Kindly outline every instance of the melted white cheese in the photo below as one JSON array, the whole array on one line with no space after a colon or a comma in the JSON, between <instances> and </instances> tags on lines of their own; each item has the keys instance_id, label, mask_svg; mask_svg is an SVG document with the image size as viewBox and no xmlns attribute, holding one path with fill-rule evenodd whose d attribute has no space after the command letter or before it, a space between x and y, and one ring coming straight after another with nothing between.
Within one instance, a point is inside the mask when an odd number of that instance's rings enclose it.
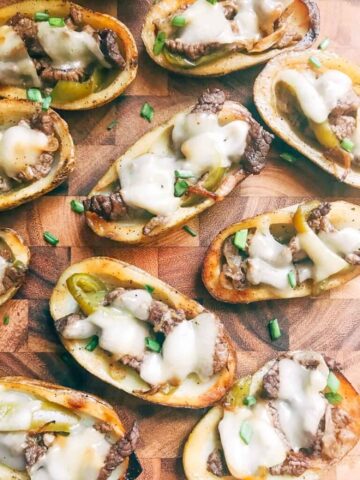
<instances>
[{"instance_id":1,"label":"melted white cheese","mask_svg":"<svg viewBox=\"0 0 360 480\"><path fill-rule=\"evenodd\" d=\"M28 53L24 43L20 36L9 26L4 25L0 27L0 84L24 87L30 86L37 87L41 87L41 82L37 74L35 66Z\"/></svg>"},{"instance_id":2,"label":"melted white cheese","mask_svg":"<svg viewBox=\"0 0 360 480\"><path fill-rule=\"evenodd\" d=\"M289 285L288 274L295 268L291 265L282 267L275 267L270 264L259 258L249 258L247 264L247 273L246 277L249 282L253 285L266 284L271 286L277 289L284 290L289 289Z\"/></svg>"},{"instance_id":3,"label":"melted white cheese","mask_svg":"<svg viewBox=\"0 0 360 480\"><path fill-rule=\"evenodd\" d=\"M47 54L51 58L53 67L65 70L77 68L85 68L96 60L105 67L110 67L101 51L98 43L92 35L86 31L78 32L71 29L66 26L62 27L53 27L47 22L38 22L38 36L40 43Z\"/></svg>"},{"instance_id":4,"label":"melted white cheese","mask_svg":"<svg viewBox=\"0 0 360 480\"><path fill-rule=\"evenodd\" d=\"M258 472L259 467L270 467L280 464L285 460L287 451L286 447L273 425L272 420L264 404L259 402L255 407L251 408L244 407L231 411L225 410L224 415L218 426L222 445L227 465L232 475L236 478L242 478L254 475ZM252 436L249 445L246 445L240 436L241 425L246 421L250 425L252 432Z\"/></svg>"},{"instance_id":5,"label":"melted white cheese","mask_svg":"<svg viewBox=\"0 0 360 480\"><path fill-rule=\"evenodd\" d=\"M0 256L0 283L4 278L6 270L9 265L9 264L4 258Z\"/></svg>"},{"instance_id":6,"label":"melted white cheese","mask_svg":"<svg viewBox=\"0 0 360 480\"><path fill-rule=\"evenodd\" d=\"M279 73L277 80L285 82L295 93L301 108L306 117L318 124L325 122L327 120L330 113L341 99L345 97L352 87L352 81L350 77L343 73L337 70L329 70L322 74L317 79L314 73L309 71L303 72L293 69L288 69Z\"/></svg>"},{"instance_id":7,"label":"melted white cheese","mask_svg":"<svg viewBox=\"0 0 360 480\"><path fill-rule=\"evenodd\" d=\"M11 432L22 430L28 430L31 426L33 413L41 407L41 402L35 399L31 396L24 393L7 390L0 390L0 431Z\"/></svg>"},{"instance_id":8,"label":"melted white cheese","mask_svg":"<svg viewBox=\"0 0 360 480\"><path fill-rule=\"evenodd\" d=\"M151 304L153 300L149 292L143 289L135 289L133 290L127 290L121 295L116 297L116 299L112 302L112 306L119 308L123 308L130 312L133 316L140 320L146 321L149 317L149 311Z\"/></svg>"},{"instance_id":9,"label":"melted white cheese","mask_svg":"<svg viewBox=\"0 0 360 480\"><path fill-rule=\"evenodd\" d=\"M307 369L294 360L285 358L279 361L279 378L280 382L278 400L276 400L276 406L278 410L280 425L287 438L291 447L296 451L302 448L309 448L313 442L321 419L325 412L327 402L320 392L325 389L329 372L320 354L321 360L320 367L313 369Z\"/></svg>"},{"instance_id":10,"label":"melted white cheese","mask_svg":"<svg viewBox=\"0 0 360 480\"><path fill-rule=\"evenodd\" d=\"M0 433L0 463L19 471L24 471L26 466L24 452L25 443L27 434L26 432L16 432L12 433Z\"/></svg>"},{"instance_id":11,"label":"melted white cheese","mask_svg":"<svg viewBox=\"0 0 360 480\"><path fill-rule=\"evenodd\" d=\"M41 131L33 129L26 123L22 122L21 124L8 128L0 133L0 166L8 177L15 179L20 172L24 171L27 166L32 166L38 163L40 155L45 151L48 146L48 137Z\"/></svg>"},{"instance_id":12,"label":"melted white cheese","mask_svg":"<svg viewBox=\"0 0 360 480\"><path fill-rule=\"evenodd\" d=\"M321 240L332 250L336 253L345 255L356 251L360 249L360 231L353 228L349 227L338 231L330 232L325 232L321 231L318 235Z\"/></svg>"}]
</instances>

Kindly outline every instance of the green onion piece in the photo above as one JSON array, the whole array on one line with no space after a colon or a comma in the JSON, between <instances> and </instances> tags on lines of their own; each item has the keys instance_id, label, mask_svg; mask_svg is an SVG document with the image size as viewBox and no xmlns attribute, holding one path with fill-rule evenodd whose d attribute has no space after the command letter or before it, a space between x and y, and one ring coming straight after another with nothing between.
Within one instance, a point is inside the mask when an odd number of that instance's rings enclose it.
<instances>
[{"instance_id":1,"label":"green onion piece","mask_svg":"<svg viewBox=\"0 0 360 480\"><path fill-rule=\"evenodd\" d=\"M290 163L296 163L298 159L293 155L289 153L282 153L281 155L280 153L280 158L281 158L286 161Z\"/></svg>"},{"instance_id":2,"label":"green onion piece","mask_svg":"<svg viewBox=\"0 0 360 480\"><path fill-rule=\"evenodd\" d=\"M51 104L52 98L51 96L47 96L43 99L42 104L42 109L43 111L47 111L49 108Z\"/></svg>"},{"instance_id":3,"label":"green onion piece","mask_svg":"<svg viewBox=\"0 0 360 480\"><path fill-rule=\"evenodd\" d=\"M174 196L176 197L180 197L184 195L187 191L189 186L187 182L184 180L179 180L175 183L174 190Z\"/></svg>"},{"instance_id":4,"label":"green onion piece","mask_svg":"<svg viewBox=\"0 0 360 480\"><path fill-rule=\"evenodd\" d=\"M351 139L345 138L341 143L341 147L346 151L350 153L352 152L355 146Z\"/></svg>"},{"instance_id":5,"label":"green onion piece","mask_svg":"<svg viewBox=\"0 0 360 480\"><path fill-rule=\"evenodd\" d=\"M313 56L311 56L308 61L310 64L316 68L321 68L322 65L320 61L317 57Z\"/></svg>"},{"instance_id":6,"label":"green onion piece","mask_svg":"<svg viewBox=\"0 0 360 480\"><path fill-rule=\"evenodd\" d=\"M327 386L331 391L333 393L337 393L339 389L340 385L340 382L334 373L330 371L327 381Z\"/></svg>"},{"instance_id":7,"label":"green onion piece","mask_svg":"<svg viewBox=\"0 0 360 480\"><path fill-rule=\"evenodd\" d=\"M43 100L42 95L40 90L36 88L31 88L27 89L27 99L31 101L38 102L42 102Z\"/></svg>"},{"instance_id":8,"label":"green onion piece","mask_svg":"<svg viewBox=\"0 0 360 480\"><path fill-rule=\"evenodd\" d=\"M99 343L99 337L96 335L94 335L90 340L85 347L86 350L90 352L94 351L97 347Z\"/></svg>"},{"instance_id":9,"label":"green onion piece","mask_svg":"<svg viewBox=\"0 0 360 480\"><path fill-rule=\"evenodd\" d=\"M150 285L146 284L145 284L144 288L148 293L152 294L154 292L155 288Z\"/></svg>"},{"instance_id":10,"label":"green onion piece","mask_svg":"<svg viewBox=\"0 0 360 480\"><path fill-rule=\"evenodd\" d=\"M194 176L192 172L188 170L175 170L175 176L176 178L180 178L184 179L193 178Z\"/></svg>"},{"instance_id":11,"label":"green onion piece","mask_svg":"<svg viewBox=\"0 0 360 480\"><path fill-rule=\"evenodd\" d=\"M151 122L153 118L154 114L154 110L152 106L148 103L146 102L142 107L140 114L142 118L146 119L149 122Z\"/></svg>"},{"instance_id":12,"label":"green onion piece","mask_svg":"<svg viewBox=\"0 0 360 480\"><path fill-rule=\"evenodd\" d=\"M161 351L161 347L160 343L150 337L146 337L145 340L145 345L147 349L152 351L158 353Z\"/></svg>"},{"instance_id":13,"label":"green onion piece","mask_svg":"<svg viewBox=\"0 0 360 480\"><path fill-rule=\"evenodd\" d=\"M44 12L36 12L34 16L35 21L41 22L42 21L48 21L49 19L49 14Z\"/></svg>"},{"instance_id":14,"label":"green onion piece","mask_svg":"<svg viewBox=\"0 0 360 480\"><path fill-rule=\"evenodd\" d=\"M8 325L10 321L10 319L9 315L5 315L3 319L3 323L4 325Z\"/></svg>"},{"instance_id":15,"label":"green onion piece","mask_svg":"<svg viewBox=\"0 0 360 480\"><path fill-rule=\"evenodd\" d=\"M295 270L291 270L288 274L288 281L290 286L294 289L297 285L296 275L294 271Z\"/></svg>"},{"instance_id":16,"label":"green onion piece","mask_svg":"<svg viewBox=\"0 0 360 480\"><path fill-rule=\"evenodd\" d=\"M162 51L165 45L166 37L166 33L161 31L157 34L153 48L153 52L155 55L159 55Z\"/></svg>"},{"instance_id":17,"label":"green onion piece","mask_svg":"<svg viewBox=\"0 0 360 480\"><path fill-rule=\"evenodd\" d=\"M235 233L235 236L233 242L236 247L241 250L244 250L246 246L248 234L248 229L244 229Z\"/></svg>"},{"instance_id":18,"label":"green onion piece","mask_svg":"<svg viewBox=\"0 0 360 480\"><path fill-rule=\"evenodd\" d=\"M49 232L47 231L46 230L43 234L43 237L46 242L54 246L55 246L59 243L59 239Z\"/></svg>"},{"instance_id":19,"label":"green onion piece","mask_svg":"<svg viewBox=\"0 0 360 480\"><path fill-rule=\"evenodd\" d=\"M214 5L217 3L217 0L207 0L209 4L210 3Z\"/></svg>"},{"instance_id":20,"label":"green onion piece","mask_svg":"<svg viewBox=\"0 0 360 480\"><path fill-rule=\"evenodd\" d=\"M50 17L49 20L48 19L50 25L54 27L63 27L65 26L65 22L63 18L55 17Z\"/></svg>"},{"instance_id":21,"label":"green onion piece","mask_svg":"<svg viewBox=\"0 0 360 480\"><path fill-rule=\"evenodd\" d=\"M108 129L109 131L113 129L116 125L117 127L118 121L119 120L114 120L112 121L111 121L107 127L107 131Z\"/></svg>"},{"instance_id":22,"label":"green onion piece","mask_svg":"<svg viewBox=\"0 0 360 480\"><path fill-rule=\"evenodd\" d=\"M330 392L326 392L328 393L325 393L325 397L331 405L338 405L342 402L343 398L339 393Z\"/></svg>"},{"instance_id":23,"label":"green onion piece","mask_svg":"<svg viewBox=\"0 0 360 480\"><path fill-rule=\"evenodd\" d=\"M270 336L272 341L279 339L282 335L280 327L277 319L274 319L270 321L268 325Z\"/></svg>"},{"instance_id":24,"label":"green onion piece","mask_svg":"<svg viewBox=\"0 0 360 480\"><path fill-rule=\"evenodd\" d=\"M328 47L330 43L330 39L328 38L326 38L320 43L318 48L321 50L326 50Z\"/></svg>"},{"instance_id":25,"label":"green onion piece","mask_svg":"<svg viewBox=\"0 0 360 480\"><path fill-rule=\"evenodd\" d=\"M83 203L77 200L73 199L70 203L72 211L73 211L76 213L80 214L84 213L84 207Z\"/></svg>"},{"instance_id":26,"label":"green onion piece","mask_svg":"<svg viewBox=\"0 0 360 480\"><path fill-rule=\"evenodd\" d=\"M182 226L183 230L193 237L196 237L197 235L197 234L192 228L187 225Z\"/></svg>"},{"instance_id":27,"label":"green onion piece","mask_svg":"<svg viewBox=\"0 0 360 480\"><path fill-rule=\"evenodd\" d=\"M251 395L249 395L245 397L243 401L243 404L250 407L255 405L257 402L256 397Z\"/></svg>"},{"instance_id":28,"label":"green onion piece","mask_svg":"<svg viewBox=\"0 0 360 480\"><path fill-rule=\"evenodd\" d=\"M186 24L186 19L185 17L180 15L177 15L173 17L171 22L172 26L177 27L184 27Z\"/></svg>"},{"instance_id":29,"label":"green onion piece","mask_svg":"<svg viewBox=\"0 0 360 480\"><path fill-rule=\"evenodd\" d=\"M253 433L253 431L251 425L248 421L244 421L241 426L240 431L240 436L243 441L246 445L249 445L250 444Z\"/></svg>"}]
</instances>

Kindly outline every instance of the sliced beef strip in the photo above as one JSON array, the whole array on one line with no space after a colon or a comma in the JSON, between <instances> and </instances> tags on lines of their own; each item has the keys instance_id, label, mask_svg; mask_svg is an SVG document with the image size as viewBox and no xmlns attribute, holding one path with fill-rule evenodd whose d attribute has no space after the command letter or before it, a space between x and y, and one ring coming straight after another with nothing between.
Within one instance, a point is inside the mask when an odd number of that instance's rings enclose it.
<instances>
[{"instance_id":1,"label":"sliced beef strip","mask_svg":"<svg viewBox=\"0 0 360 480\"><path fill-rule=\"evenodd\" d=\"M292 451L287 454L285 461L281 464L270 468L269 470L271 475L289 475L297 477L302 475L310 466L310 462L308 458L301 452L294 452Z\"/></svg>"},{"instance_id":2,"label":"sliced beef strip","mask_svg":"<svg viewBox=\"0 0 360 480\"><path fill-rule=\"evenodd\" d=\"M51 170L54 159L53 154L48 152L44 152L39 156L39 161L36 165L28 166L21 172L16 177L19 182L23 183L32 182L38 180L47 176Z\"/></svg>"},{"instance_id":3,"label":"sliced beef strip","mask_svg":"<svg viewBox=\"0 0 360 480\"><path fill-rule=\"evenodd\" d=\"M127 209L126 205L121 196L120 192L115 192L108 195L102 194L98 194L91 197L83 201L85 211L89 211L94 213L102 218L107 221L115 221L123 217L127 214Z\"/></svg>"},{"instance_id":4,"label":"sliced beef strip","mask_svg":"<svg viewBox=\"0 0 360 480\"><path fill-rule=\"evenodd\" d=\"M230 279L235 289L241 290L246 287L246 272L245 259L240 255L238 250L233 243L233 237L229 237L224 243L223 250L223 254L226 261L223 265L222 270L226 278Z\"/></svg>"},{"instance_id":5,"label":"sliced beef strip","mask_svg":"<svg viewBox=\"0 0 360 480\"><path fill-rule=\"evenodd\" d=\"M36 57L46 55L38 39L38 30L36 22L31 18L20 13L16 13L7 23L16 31L16 33L20 36L24 42L30 56Z\"/></svg>"},{"instance_id":6,"label":"sliced beef strip","mask_svg":"<svg viewBox=\"0 0 360 480\"><path fill-rule=\"evenodd\" d=\"M75 314L70 314L66 316L59 319L55 320L54 324L57 331L60 335L63 335L67 327L72 324L76 323L80 320L82 320L86 317L82 314L73 313Z\"/></svg>"},{"instance_id":7,"label":"sliced beef strip","mask_svg":"<svg viewBox=\"0 0 360 480\"><path fill-rule=\"evenodd\" d=\"M100 422L95 424L94 424L93 428L99 432L105 435L106 435L112 432L113 431L112 427L109 423L105 422Z\"/></svg>"},{"instance_id":8,"label":"sliced beef strip","mask_svg":"<svg viewBox=\"0 0 360 480\"><path fill-rule=\"evenodd\" d=\"M195 61L202 57L203 57L212 53L219 49L221 47L221 43L217 42L206 43L196 43L190 44L186 43L179 39L168 39L166 42L166 47L169 52L173 54L182 56L186 58L191 61Z\"/></svg>"},{"instance_id":9,"label":"sliced beef strip","mask_svg":"<svg viewBox=\"0 0 360 480\"><path fill-rule=\"evenodd\" d=\"M219 324L218 334L215 345L213 363L213 373L215 374L219 372L225 368L228 362L229 354L228 342L226 341L225 334L223 326Z\"/></svg>"},{"instance_id":10,"label":"sliced beef strip","mask_svg":"<svg viewBox=\"0 0 360 480\"><path fill-rule=\"evenodd\" d=\"M216 476L221 477L229 475L229 473L224 456L224 455L223 451L219 449L215 449L209 456L207 460L207 470Z\"/></svg>"},{"instance_id":11,"label":"sliced beef strip","mask_svg":"<svg viewBox=\"0 0 360 480\"><path fill-rule=\"evenodd\" d=\"M224 105L226 98L225 93L221 89L215 88L213 89L206 89L200 96L196 104L192 109L191 113L207 113L218 114L222 109Z\"/></svg>"},{"instance_id":12,"label":"sliced beef strip","mask_svg":"<svg viewBox=\"0 0 360 480\"><path fill-rule=\"evenodd\" d=\"M341 458L347 450L348 445L352 445L355 437L355 434L350 427L351 419L348 413L339 407L333 407L329 405L325 414L325 430L321 438L321 456L327 460L331 460Z\"/></svg>"},{"instance_id":13,"label":"sliced beef strip","mask_svg":"<svg viewBox=\"0 0 360 480\"><path fill-rule=\"evenodd\" d=\"M65 70L55 68L49 65L39 72L38 72L41 79L48 85L55 85L59 81L67 81L80 82L85 79L86 73L85 69L80 68Z\"/></svg>"},{"instance_id":14,"label":"sliced beef strip","mask_svg":"<svg viewBox=\"0 0 360 480\"><path fill-rule=\"evenodd\" d=\"M4 277L2 283L0 286L0 292L1 294L7 291L11 288L19 286L23 281L27 270L26 266L20 263L15 265L10 265L6 268Z\"/></svg>"},{"instance_id":15,"label":"sliced beef strip","mask_svg":"<svg viewBox=\"0 0 360 480\"><path fill-rule=\"evenodd\" d=\"M137 422L134 423L130 431L120 440L111 446L110 450L106 457L104 465L101 470L98 476L97 480L106 480L110 477L112 473L123 461L133 453L136 447L139 437L139 430Z\"/></svg>"},{"instance_id":16,"label":"sliced beef strip","mask_svg":"<svg viewBox=\"0 0 360 480\"><path fill-rule=\"evenodd\" d=\"M293 236L295 237L292 237L288 245L290 249L292 256L293 262L298 262L307 258L307 255L305 251L301 249L300 242L298 238L299 237Z\"/></svg>"},{"instance_id":17,"label":"sliced beef strip","mask_svg":"<svg viewBox=\"0 0 360 480\"><path fill-rule=\"evenodd\" d=\"M184 321L186 321L186 316L184 311L180 309L176 310L171 308L163 302L157 300L153 300L149 312L149 317L148 322L152 324L155 332L161 332L167 335L172 331L175 326Z\"/></svg>"},{"instance_id":18,"label":"sliced beef strip","mask_svg":"<svg viewBox=\"0 0 360 480\"><path fill-rule=\"evenodd\" d=\"M39 461L46 453L49 447L54 440L56 435L46 432L42 433L29 433L26 438L25 449L24 451L26 464L27 469L29 469Z\"/></svg>"},{"instance_id":19,"label":"sliced beef strip","mask_svg":"<svg viewBox=\"0 0 360 480\"><path fill-rule=\"evenodd\" d=\"M30 120L30 125L32 129L36 129L41 131L47 135L49 136L50 135L54 134L54 122L50 114L46 112L41 112L34 114Z\"/></svg>"},{"instance_id":20,"label":"sliced beef strip","mask_svg":"<svg viewBox=\"0 0 360 480\"><path fill-rule=\"evenodd\" d=\"M142 361L144 359L128 355L123 355L125 356L121 357L121 363L126 366L128 366L138 372L140 372Z\"/></svg>"},{"instance_id":21,"label":"sliced beef strip","mask_svg":"<svg viewBox=\"0 0 360 480\"><path fill-rule=\"evenodd\" d=\"M280 383L279 372L279 362L275 361L267 373L263 376L263 390L265 398L274 399L278 398Z\"/></svg>"},{"instance_id":22,"label":"sliced beef strip","mask_svg":"<svg viewBox=\"0 0 360 480\"><path fill-rule=\"evenodd\" d=\"M351 138L355 130L356 126L356 122L357 112L360 106L360 99L352 89L344 98L340 100L335 108L331 112L329 116L329 122L332 130L338 138L339 140L343 140L346 138Z\"/></svg>"},{"instance_id":23,"label":"sliced beef strip","mask_svg":"<svg viewBox=\"0 0 360 480\"><path fill-rule=\"evenodd\" d=\"M331 204L327 202L323 202L317 207L312 210L309 215L307 221L310 227L317 233L321 231L330 232L334 230L334 228L327 217L327 216L331 209Z\"/></svg>"},{"instance_id":24,"label":"sliced beef strip","mask_svg":"<svg viewBox=\"0 0 360 480\"><path fill-rule=\"evenodd\" d=\"M108 29L104 29L99 32L100 42L100 48L105 58L109 63L118 67L122 70L126 67L126 63L119 49L117 37L114 31Z\"/></svg>"},{"instance_id":25,"label":"sliced beef strip","mask_svg":"<svg viewBox=\"0 0 360 480\"><path fill-rule=\"evenodd\" d=\"M247 119L250 126L247 138L247 145L243 156L241 160L241 165L245 172L249 174L259 174L266 164L266 158L270 149L271 144L274 138L274 136L268 132L255 120L249 115Z\"/></svg>"}]
</instances>

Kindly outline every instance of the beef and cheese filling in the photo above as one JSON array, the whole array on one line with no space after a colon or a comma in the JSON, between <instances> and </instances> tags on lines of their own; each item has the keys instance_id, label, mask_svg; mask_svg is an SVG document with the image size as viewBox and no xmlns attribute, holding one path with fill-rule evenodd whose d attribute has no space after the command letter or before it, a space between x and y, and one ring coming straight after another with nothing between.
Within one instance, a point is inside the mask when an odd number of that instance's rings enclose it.
<instances>
[{"instance_id":1,"label":"beef and cheese filling","mask_svg":"<svg viewBox=\"0 0 360 480\"><path fill-rule=\"evenodd\" d=\"M196 375L200 382L208 380L223 369L227 364L229 353L222 326L216 317L208 312L204 312L193 318L188 318L182 309L175 310L160 300L155 300L149 291L141 289L127 289L120 287L109 291L99 278L86 274L75 274L67 280L67 286L79 305L79 312L67 316L56 321L56 328L65 339L86 340L85 348L89 349L95 338L94 348L100 348L109 354L109 365L118 362L135 370L146 385L145 390L168 392L173 387L178 387L189 375ZM87 295L85 290L89 290L91 284L94 293ZM98 292L95 299L95 286Z\"/></svg>"},{"instance_id":2,"label":"beef and cheese filling","mask_svg":"<svg viewBox=\"0 0 360 480\"><path fill-rule=\"evenodd\" d=\"M358 167L360 163L360 100L359 93L355 89L351 78L343 72L331 69L327 69L320 64L318 68L296 69L290 68L283 70L277 75L276 82L277 104L279 110L285 117L300 133L313 141L324 150L324 155L329 159L342 164L345 168Z\"/></svg>"},{"instance_id":3,"label":"beef and cheese filling","mask_svg":"<svg viewBox=\"0 0 360 480\"><path fill-rule=\"evenodd\" d=\"M189 68L215 59L230 53L240 51L258 53L273 48L283 48L296 44L302 37L297 29L289 26L296 0L221 0L213 2L206 0L196 0L167 18L157 22L157 38L154 48L154 53L158 54L162 52L170 63L179 64ZM163 48L158 48L163 42Z\"/></svg>"},{"instance_id":4,"label":"beef and cheese filling","mask_svg":"<svg viewBox=\"0 0 360 480\"><path fill-rule=\"evenodd\" d=\"M232 391L224 403L224 414L218 426L221 449L214 450L209 456L207 465L210 472L217 476L231 475L235 478L267 478L267 475L296 477L304 474L306 470L324 460L328 462L339 460L353 443L356 436L351 427L352 418L342 407L342 396L340 392L340 381L332 370L333 365L320 354L313 352L296 352L283 355L269 366L265 372L261 370L247 383Z\"/></svg>"},{"instance_id":5,"label":"beef and cheese filling","mask_svg":"<svg viewBox=\"0 0 360 480\"><path fill-rule=\"evenodd\" d=\"M317 285L334 275L360 264L360 230L349 226L337 230L328 217L331 210L331 204L327 203L317 204L307 204L300 206L292 218L294 235L287 239L282 238L281 225L277 229L277 233L272 233L270 222L265 215L261 225L257 229L242 230L225 240L223 247L223 260L222 273L226 282L230 282L233 288L241 290L252 286L265 285L284 292L295 289L305 281L310 281Z\"/></svg>"},{"instance_id":6,"label":"beef and cheese filling","mask_svg":"<svg viewBox=\"0 0 360 480\"><path fill-rule=\"evenodd\" d=\"M69 18L55 18L44 12L37 12L34 17L28 16L18 13L8 20L7 25L0 26L0 83L7 86L28 87L40 88L50 94L55 101L69 101L84 97L100 89L107 77L112 71L125 68L125 62L120 52L116 35L111 29L96 30L84 22L80 11L72 5ZM30 90L28 96L34 96L34 92Z\"/></svg>"},{"instance_id":7,"label":"beef and cheese filling","mask_svg":"<svg viewBox=\"0 0 360 480\"><path fill-rule=\"evenodd\" d=\"M272 138L249 114L240 119L222 123L219 119L219 114L224 107L225 95L221 90L216 89L203 93L190 113L182 113L177 116L170 132L160 136L147 153L134 158L126 158L118 164L118 184L112 187L112 191L92 196L84 202L86 210L92 212L109 221L136 217L151 218L143 229L146 235L159 224L165 224L178 209L192 206L208 198L216 200L218 196L216 191L228 181L237 183L233 176L259 174L264 166Z\"/></svg>"},{"instance_id":8,"label":"beef and cheese filling","mask_svg":"<svg viewBox=\"0 0 360 480\"><path fill-rule=\"evenodd\" d=\"M27 265L17 258L14 254L11 248L2 234L0 229L0 295L2 295L9 291L10 289L18 287L23 283L27 269Z\"/></svg>"},{"instance_id":9,"label":"beef and cheese filling","mask_svg":"<svg viewBox=\"0 0 360 480\"><path fill-rule=\"evenodd\" d=\"M25 472L31 480L117 480L119 476L119 466L134 450L139 434L137 424L120 440L115 438L110 425L99 421L78 411L73 411L30 394L1 387L0 392L0 407L1 411L0 426L0 464L9 468L16 472Z\"/></svg>"}]
</instances>

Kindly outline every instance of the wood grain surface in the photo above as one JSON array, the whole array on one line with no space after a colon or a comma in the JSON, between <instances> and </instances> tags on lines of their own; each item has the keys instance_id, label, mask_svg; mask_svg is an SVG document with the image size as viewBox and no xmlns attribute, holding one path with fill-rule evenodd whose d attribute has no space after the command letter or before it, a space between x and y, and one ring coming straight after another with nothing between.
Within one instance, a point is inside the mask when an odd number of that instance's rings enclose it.
<instances>
[{"instance_id":1,"label":"wood grain surface","mask_svg":"<svg viewBox=\"0 0 360 480\"><path fill-rule=\"evenodd\" d=\"M360 278L318 300L304 299L260 303L247 306L225 306L211 299L201 282L199 272L206 248L215 234L230 223L252 215L295 203L311 197L344 198L360 204L360 191L343 186L304 159L293 166L278 158L287 147L279 141L275 142L267 167L260 176L249 178L224 201L190 223L199 235L194 238L182 231L170 235L156 244L144 247L123 248L110 241L100 239L87 228L83 218L70 210L70 200L86 195L112 162L141 135L150 129L150 125L138 115L145 100L155 108L154 127L190 103L206 86L222 87L231 99L241 101L256 115L252 99L252 84L261 67L235 73L220 79L203 80L187 79L164 72L147 57L140 38L140 31L145 13L151 4L151 0L93 0L80 3L117 16L130 28L137 40L140 55L139 76L122 97L111 104L92 111L64 113L76 143L77 155L76 169L67 182L51 194L8 213L0 213L1 226L12 227L22 234L32 253L31 267L26 283L15 298L0 308L0 318L8 313L11 322L6 326L0 322L0 375L25 375L57 382L97 394L105 398L115 406L128 426L135 417L140 421L141 439L138 451L144 470L141 480L184 480L181 462L183 444L195 423L202 417L204 411L177 410L151 405L123 393L97 380L65 356L52 325L48 309L48 300L58 276L71 263L93 255L104 254L130 262L159 277L191 297L202 300L205 306L219 314L238 347L239 374L254 372L263 363L283 350L312 348L330 354L343 363L344 370L356 388L360 391ZM321 11L321 37L330 36L332 49L360 64L360 0L318 0ZM356 480L360 478L360 445L340 465L322 476L322 480ZM285 333L279 341L271 343L266 326L273 317L278 318ZM45 244L41 236L46 229L61 238L56 248ZM110 131L106 127L116 118L118 125ZM0 0L1 6L12 2Z\"/></svg>"}]
</instances>

